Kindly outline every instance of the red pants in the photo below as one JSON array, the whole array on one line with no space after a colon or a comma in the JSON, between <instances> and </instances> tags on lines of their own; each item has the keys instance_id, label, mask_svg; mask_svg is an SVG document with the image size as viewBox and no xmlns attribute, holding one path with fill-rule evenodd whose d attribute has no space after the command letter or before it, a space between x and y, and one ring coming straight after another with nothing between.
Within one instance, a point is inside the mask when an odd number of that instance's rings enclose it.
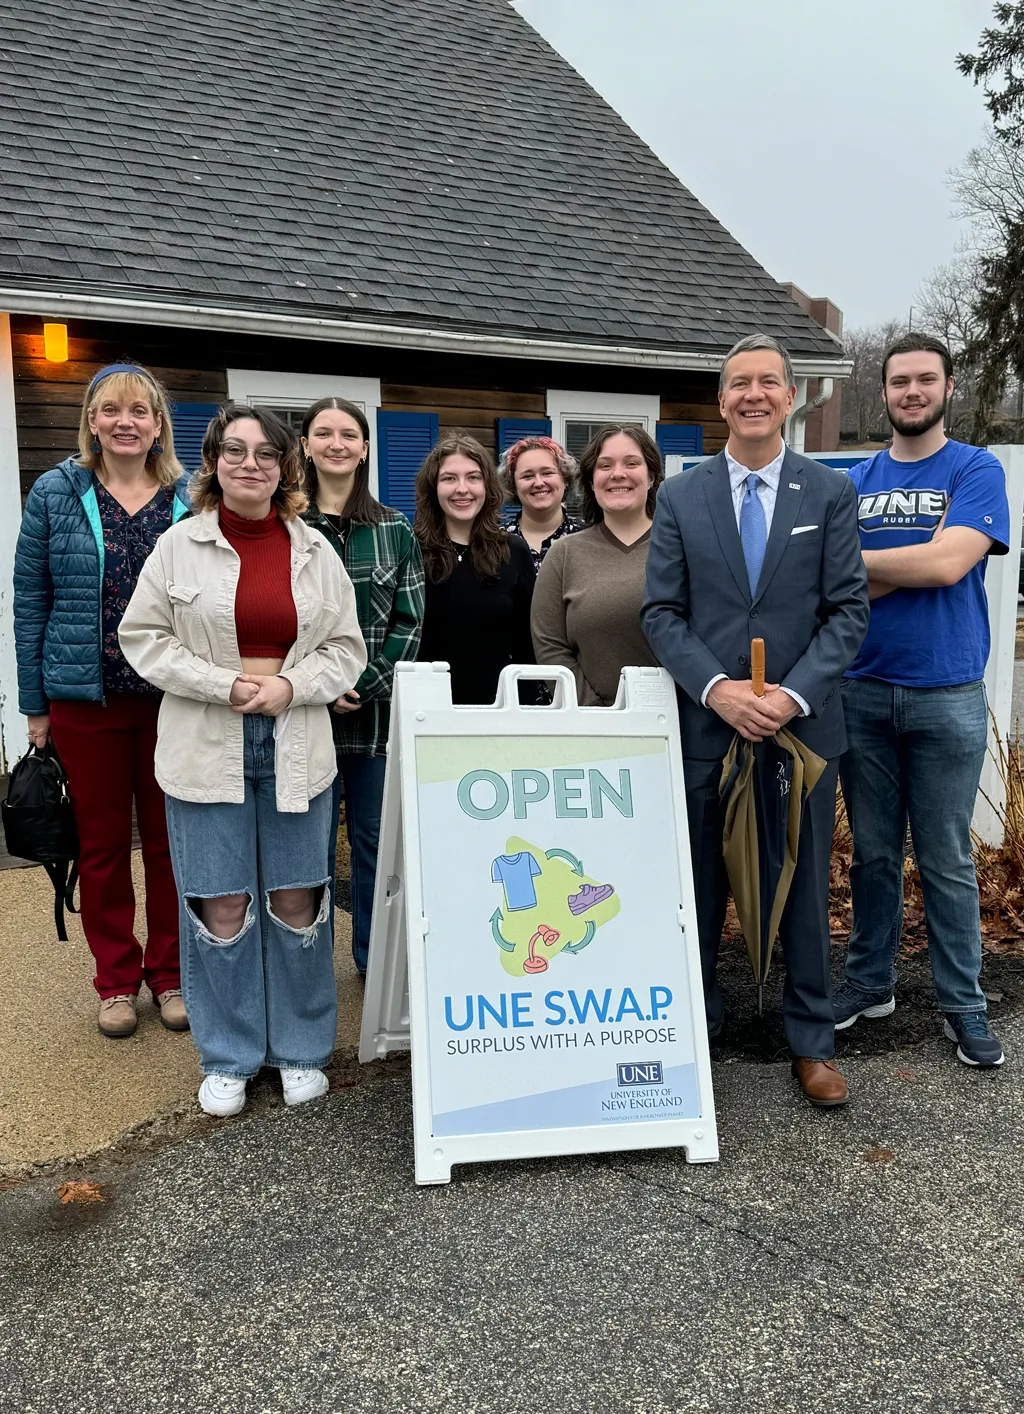
<instances>
[{"instance_id":1,"label":"red pants","mask_svg":"<svg viewBox=\"0 0 1024 1414\"><path fill-rule=\"evenodd\" d=\"M154 994L179 986L178 900L169 853L164 796L156 781L153 768L159 698L132 694L108 694L106 702L52 701L51 726L54 743L67 771L80 842L80 894L83 929L96 963L95 988L101 998L126 993L137 994L143 979ZM135 899L131 868L133 796L142 848L145 877L147 932L145 953L134 935Z\"/></svg>"}]
</instances>

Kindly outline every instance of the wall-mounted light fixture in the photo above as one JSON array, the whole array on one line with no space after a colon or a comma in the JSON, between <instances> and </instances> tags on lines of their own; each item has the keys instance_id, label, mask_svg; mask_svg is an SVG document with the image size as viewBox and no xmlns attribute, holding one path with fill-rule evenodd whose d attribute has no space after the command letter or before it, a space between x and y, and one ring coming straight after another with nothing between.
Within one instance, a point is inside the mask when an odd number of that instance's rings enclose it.
<instances>
[{"instance_id":1,"label":"wall-mounted light fixture","mask_svg":"<svg viewBox=\"0 0 1024 1414\"><path fill-rule=\"evenodd\" d=\"M68 361L68 330L66 324L60 323L44 323L43 328L45 358L50 362L61 363Z\"/></svg>"}]
</instances>

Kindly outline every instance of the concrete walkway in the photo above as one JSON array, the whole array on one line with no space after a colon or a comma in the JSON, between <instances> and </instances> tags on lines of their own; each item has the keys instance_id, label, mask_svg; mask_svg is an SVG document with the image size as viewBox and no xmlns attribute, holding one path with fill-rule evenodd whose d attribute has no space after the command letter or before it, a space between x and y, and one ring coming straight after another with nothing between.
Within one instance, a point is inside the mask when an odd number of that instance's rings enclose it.
<instances>
[{"instance_id":1,"label":"concrete walkway","mask_svg":"<svg viewBox=\"0 0 1024 1414\"><path fill-rule=\"evenodd\" d=\"M1004 1027L1010 1061L1000 1073L967 1072L938 1039L897 1056L851 1057L846 1064L855 1100L844 1113L814 1112L799 1096L785 1066L738 1061L714 1066L723 1159L718 1166L689 1167L671 1151L466 1167L444 1189L413 1186L408 1079L371 1066L357 1086L297 1110L230 1122L136 1163L95 1162L77 1174L105 1186L98 1205L60 1204L54 1176L0 1193L1 1406L13 1414L406 1414L689 1414L834 1414L838 1410L910 1414L1018 1414L1024 1404L1021 1334L1024 1311L1022 1120L1024 1021Z\"/></svg>"},{"instance_id":2,"label":"concrete walkway","mask_svg":"<svg viewBox=\"0 0 1024 1414\"><path fill-rule=\"evenodd\" d=\"M113 1041L102 1036L95 1025L98 1000L92 986L93 963L77 917L68 916L69 944L57 942L52 918L52 887L41 867L0 871L0 1175L21 1172L25 1165L89 1155L112 1145L130 1131L154 1126L161 1132L185 1132L199 1114L194 1098L199 1081L196 1052L188 1034L171 1034L162 1025L144 988L138 1031L130 1039ZM336 959L339 984L339 1048L349 1055L357 1042L362 987L350 959L350 917L338 910ZM134 855L137 895L143 898L141 856ZM139 913L139 936L144 937L144 914Z\"/></svg>"}]
</instances>

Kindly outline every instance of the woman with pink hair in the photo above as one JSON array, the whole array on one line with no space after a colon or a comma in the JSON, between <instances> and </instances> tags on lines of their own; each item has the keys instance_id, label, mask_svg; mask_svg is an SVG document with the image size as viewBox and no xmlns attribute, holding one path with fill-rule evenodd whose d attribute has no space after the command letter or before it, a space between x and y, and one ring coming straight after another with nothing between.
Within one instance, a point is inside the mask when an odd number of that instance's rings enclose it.
<instances>
[{"instance_id":1,"label":"woman with pink hair","mask_svg":"<svg viewBox=\"0 0 1024 1414\"><path fill-rule=\"evenodd\" d=\"M582 528L582 522L566 513L563 502L577 475L576 463L568 452L548 436L529 436L518 441L503 454L499 467L499 473L506 495L520 504L520 512L507 527L508 531L522 537L530 549L535 569L539 569L544 556L555 541Z\"/></svg>"}]
</instances>

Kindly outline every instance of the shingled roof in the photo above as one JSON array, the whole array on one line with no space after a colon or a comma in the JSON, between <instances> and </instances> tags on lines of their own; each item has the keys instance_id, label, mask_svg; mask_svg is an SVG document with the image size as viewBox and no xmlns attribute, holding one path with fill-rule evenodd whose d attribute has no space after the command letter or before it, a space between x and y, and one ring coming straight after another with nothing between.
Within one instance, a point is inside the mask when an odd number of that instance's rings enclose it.
<instances>
[{"instance_id":1,"label":"shingled roof","mask_svg":"<svg viewBox=\"0 0 1024 1414\"><path fill-rule=\"evenodd\" d=\"M0 6L0 283L11 286L563 340L714 352L754 329L767 329L799 355L836 358L839 350L578 74L503 0L151 0L144 8L113 0L25 0Z\"/></svg>"}]
</instances>

